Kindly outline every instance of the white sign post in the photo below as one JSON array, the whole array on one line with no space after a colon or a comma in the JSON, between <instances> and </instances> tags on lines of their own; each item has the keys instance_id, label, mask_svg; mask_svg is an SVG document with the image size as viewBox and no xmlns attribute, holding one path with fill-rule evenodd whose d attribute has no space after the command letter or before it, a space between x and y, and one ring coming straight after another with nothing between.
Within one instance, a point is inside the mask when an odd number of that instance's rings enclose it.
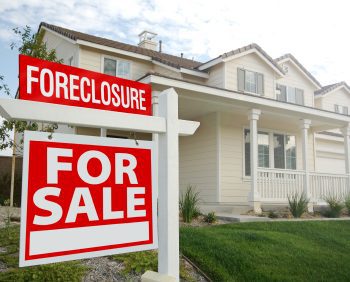
<instances>
[{"instance_id":1,"label":"white sign post","mask_svg":"<svg viewBox=\"0 0 350 282\"><path fill-rule=\"evenodd\" d=\"M21 100L0 99L0 114L8 120L14 119L19 120L45 122L53 122L61 124L68 124L74 126L81 126L121 130L155 133L159 133L159 149L158 147L159 169L158 197L159 203L158 219L159 249L159 272L173 277L179 281L179 182L179 136L188 136L193 135L199 126L199 122L180 120L178 118L178 96L174 89L171 88L160 93L159 98L159 117L100 110L96 109L75 107Z\"/></svg>"}]
</instances>

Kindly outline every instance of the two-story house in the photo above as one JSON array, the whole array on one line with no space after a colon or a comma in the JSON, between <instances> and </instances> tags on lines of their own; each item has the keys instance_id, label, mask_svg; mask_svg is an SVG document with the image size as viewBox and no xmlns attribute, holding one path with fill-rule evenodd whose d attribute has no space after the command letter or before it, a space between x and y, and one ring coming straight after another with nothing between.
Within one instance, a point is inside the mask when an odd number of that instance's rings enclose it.
<instances>
[{"instance_id":1,"label":"two-story house","mask_svg":"<svg viewBox=\"0 0 350 282\"><path fill-rule=\"evenodd\" d=\"M349 152L349 127L350 117L341 113L346 110L339 99L339 113L322 105L328 103L326 90L303 66L296 58L289 54L273 60L258 44L252 44L223 54L207 62L200 62L164 53L155 40L155 34L148 32L140 33L140 44L136 46L94 36L41 22L40 29L45 30L45 41L48 47L56 50L58 56L67 64L94 71L151 84L154 98L165 89L174 88L179 97L179 118L200 121L200 126L195 135L188 137L180 137L180 187L183 191L189 184L195 186L201 197L203 211L233 211L238 212L253 209L258 212L266 205L287 205L287 196L297 192L306 192L311 201L310 208L323 202L323 197L328 193L346 193L349 189L349 153L342 160L344 169L332 174L317 173L321 156L315 142L324 142L319 137L326 131L342 128L343 134L338 133L339 145L344 152ZM73 128L61 125L58 131L67 133L128 138L130 133L94 128ZM152 135L137 133L137 138L150 140ZM349 94L349 87L339 90L340 95Z\"/></svg>"}]
</instances>

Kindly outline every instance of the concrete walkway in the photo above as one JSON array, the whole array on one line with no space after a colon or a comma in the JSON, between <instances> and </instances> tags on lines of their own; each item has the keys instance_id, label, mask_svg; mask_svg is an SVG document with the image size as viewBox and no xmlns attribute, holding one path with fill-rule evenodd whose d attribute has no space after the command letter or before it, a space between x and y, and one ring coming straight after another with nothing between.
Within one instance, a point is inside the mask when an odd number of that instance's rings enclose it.
<instances>
[{"instance_id":1,"label":"concrete walkway","mask_svg":"<svg viewBox=\"0 0 350 282\"><path fill-rule=\"evenodd\" d=\"M319 218L279 218L273 219L266 217L253 216L228 213L217 213L217 218L223 220L233 222L268 222L275 221L273 222L280 221L278 222L289 221L294 221L292 222L299 221L330 221L339 220L343 221L350 220L350 217L330 218L321 217Z\"/></svg>"},{"instance_id":2,"label":"concrete walkway","mask_svg":"<svg viewBox=\"0 0 350 282\"><path fill-rule=\"evenodd\" d=\"M222 220L234 222L262 222L271 221L271 219L267 217L252 216L248 215L244 215L228 213L217 213L217 218Z\"/></svg>"}]
</instances>

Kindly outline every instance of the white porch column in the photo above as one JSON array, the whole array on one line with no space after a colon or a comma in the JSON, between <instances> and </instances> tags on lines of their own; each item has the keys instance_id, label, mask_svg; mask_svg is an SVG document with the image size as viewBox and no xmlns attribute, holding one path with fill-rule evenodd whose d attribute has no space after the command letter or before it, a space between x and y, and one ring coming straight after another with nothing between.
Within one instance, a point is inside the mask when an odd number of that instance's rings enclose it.
<instances>
[{"instance_id":1,"label":"white porch column","mask_svg":"<svg viewBox=\"0 0 350 282\"><path fill-rule=\"evenodd\" d=\"M349 139L350 135L350 123L349 125L341 129L344 137L344 148L345 166L345 173L347 174L348 178L348 183L347 185L349 190L350 188L350 149L350 143Z\"/></svg>"},{"instance_id":2,"label":"white porch column","mask_svg":"<svg viewBox=\"0 0 350 282\"><path fill-rule=\"evenodd\" d=\"M311 120L305 119L301 119L300 122L300 127L302 131L302 153L303 165L303 169L305 173L303 190L306 196L306 197L310 199L310 204L309 202L308 210L309 212L313 212L313 206L311 202L312 201L311 196L310 186L309 175L308 151L308 131L310 127L311 123Z\"/></svg>"},{"instance_id":3,"label":"white porch column","mask_svg":"<svg viewBox=\"0 0 350 282\"><path fill-rule=\"evenodd\" d=\"M250 172L251 178L251 190L249 196L249 201L255 213L260 213L262 212L261 208L260 195L258 191L257 175L258 163L258 139L257 122L259 119L262 110L256 109L251 109L248 114L248 119L250 122L250 166L251 174Z\"/></svg>"}]
</instances>

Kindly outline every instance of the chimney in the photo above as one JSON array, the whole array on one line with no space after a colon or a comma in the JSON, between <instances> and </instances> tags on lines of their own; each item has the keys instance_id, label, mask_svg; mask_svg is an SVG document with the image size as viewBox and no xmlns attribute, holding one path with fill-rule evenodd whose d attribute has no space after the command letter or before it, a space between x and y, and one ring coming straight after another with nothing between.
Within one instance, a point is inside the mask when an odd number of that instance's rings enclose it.
<instances>
[{"instance_id":1,"label":"chimney","mask_svg":"<svg viewBox=\"0 0 350 282\"><path fill-rule=\"evenodd\" d=\"M162 40L159 40L159 51L161 54L162 50Z\"/></svg>"},{"instance_id":2,"label":"chimney","mask_svg":"<svg viewBox=\"0 0 350 282\"><path fill-rule=\"evenodd\" d=\"M154 39L157 35L158 34L148 31L143 31L143 32L139 34L139 41L138 46L144 48L155 51L157 50L157 43Z\"/></svg>"}]
</instances>

